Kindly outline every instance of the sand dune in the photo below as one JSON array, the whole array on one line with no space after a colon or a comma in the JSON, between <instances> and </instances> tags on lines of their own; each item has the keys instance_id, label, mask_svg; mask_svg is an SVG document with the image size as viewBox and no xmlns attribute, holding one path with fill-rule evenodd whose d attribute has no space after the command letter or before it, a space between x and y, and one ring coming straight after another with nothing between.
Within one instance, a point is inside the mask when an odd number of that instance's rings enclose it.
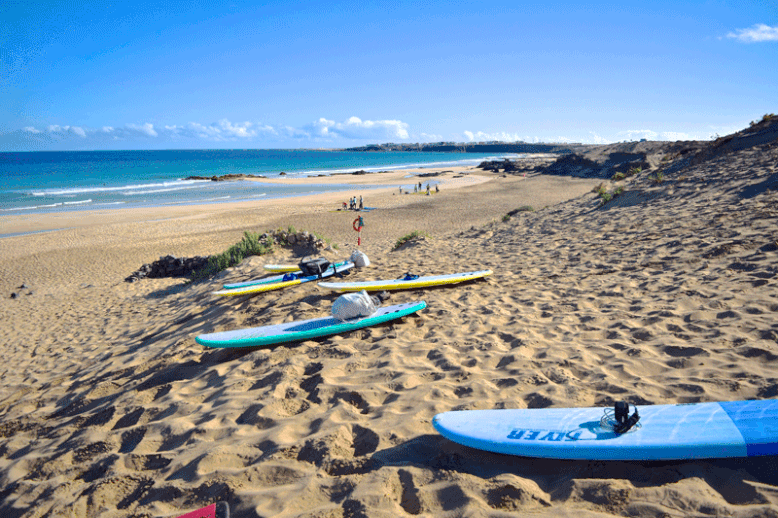
<instances>
[{"instance_id":1,"label":"sand dune","mask_svg":"<svg viewBox=\"0 0 778 518\"><path fill-rule=\"evenodd\" d=\"M639 463L536 460L481 452L451 443L434 432L430 421L436 413L456 409L606 406L622 398L637 405L774 398L778 393L778 228L777 141L753 135L774 132L776 125L765 124L727 142L702 145L695 155L653 161L640 174L623 179L624 192L606 204L592 190L602 179L542 175L539 170L524 177L467 171L480 179L432 196L375 193L363 237L372 265L349 276L350 281L398 277L405 273L434 274L490 268L495 274L483 280L444 288L392 293L388 304L425 299L428 309L403 320L325 339L266 349L208 350L194 343L197 334L325 316L337 295L307 284L246 299L220 300L210 294L224 284L263 275L262 264L297 260L287 251L251 258L208 281L188 285L179 279L145 279L133 285L122 281L133 269L166 253L189 255L216 253L238 240L243 232L291 225L320 232L340 246L327 257L348 256L356 243L349 213L330 212L336 199L302 200L291 205L192 209L137 217L83 225L56 232L0 240L0 318L3 323L0 410L0 512L5 516L174 516L220 499L228 502L237 517L474 516L778 516L778 477L774 458ZM395 240L414 229L431 235L392 251ZM504 215L526 205L536 210ZM652 181L661 166L663 182Z\"/></svg>"}]
</instances>

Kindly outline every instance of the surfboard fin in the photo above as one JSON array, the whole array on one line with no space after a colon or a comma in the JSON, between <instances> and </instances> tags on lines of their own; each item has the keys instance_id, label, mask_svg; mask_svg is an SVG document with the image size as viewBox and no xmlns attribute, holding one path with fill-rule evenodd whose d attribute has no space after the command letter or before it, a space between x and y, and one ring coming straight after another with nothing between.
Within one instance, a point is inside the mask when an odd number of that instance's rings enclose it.
<instances>
[{"instance_id":1,"label":"surfboard fin","mask_svg":"<svg viewBox=\"0 0 778 518\"><path fill-rule=\"evenodd\" d=\"M625 401L619 401L615 403L615 418L617 423L614 425L613 429L615 433L620 435L627 432L637 424L640 418L637 407L636 406L633 415L629 417L629 403Z\"/></svg>"}]
</instances>

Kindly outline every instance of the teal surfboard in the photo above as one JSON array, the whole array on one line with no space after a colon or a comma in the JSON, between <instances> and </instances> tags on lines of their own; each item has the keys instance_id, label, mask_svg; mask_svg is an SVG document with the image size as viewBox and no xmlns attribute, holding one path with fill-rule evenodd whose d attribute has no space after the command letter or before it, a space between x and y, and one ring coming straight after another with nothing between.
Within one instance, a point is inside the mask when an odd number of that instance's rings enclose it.
<instances>
[{"instance_id":1,"label":"teal surfboard","mask_svg":"<svg viewBox=\"0 0 778 518\"><path fill-rule=\"evenodd\" d=\"M632 460L636 461L746 457L778 454L778 400L764 400L637 406L640 418L636 427L621 435L615 433L604 408L567 408L478 410L445 412L434 417L433 424L436 430L451 441L477 449L519 456L561 459L606 460Z\"/></svg>"},{"instance_id":2,"label":"teal surfboard","mask_svg":"<svg viewBox=\"0 0 778 518\"><path fill-rule=\"evenodd\" d=\"M423 301L418 301L379 308L373 315L367 317L345 321L341 321L331 316L302 321L284 323L260 327L213 333L197 336L195 341L199 344L209 347L220 348L230 348L264 346L288 342L305 340L347 332L400 318L425 308L427 303Z\"/></svg>"}]
</instances>

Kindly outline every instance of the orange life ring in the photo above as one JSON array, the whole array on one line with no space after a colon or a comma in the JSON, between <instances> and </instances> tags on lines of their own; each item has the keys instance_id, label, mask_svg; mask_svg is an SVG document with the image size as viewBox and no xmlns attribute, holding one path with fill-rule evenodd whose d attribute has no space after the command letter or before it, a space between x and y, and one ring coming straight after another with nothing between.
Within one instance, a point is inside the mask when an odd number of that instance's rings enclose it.
<instances>
[{"instance_id":1,"label":"orange life ring","mask_svg":"<svg viewBox=\"0 0 778 518\"><path fill-rule=\"evenodd\" d=\"M362 226L358 226L358 224L361 218L357 217L352 224L352 226L355 231L360 232L363 227Z\"/></svg>"}]
</instances>

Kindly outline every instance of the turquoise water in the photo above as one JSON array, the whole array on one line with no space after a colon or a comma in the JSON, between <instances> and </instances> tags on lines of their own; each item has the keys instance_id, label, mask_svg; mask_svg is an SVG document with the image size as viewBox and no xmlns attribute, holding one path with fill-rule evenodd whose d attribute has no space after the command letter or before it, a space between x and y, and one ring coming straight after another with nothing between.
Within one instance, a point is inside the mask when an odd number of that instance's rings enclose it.
<instances>
[{"instance_id":1,"label":"turquoise water","mask_svg":"<svg viewBox=\"0 0 778 518\"><path fill-rule=\"evenodd\" d=\"M389 152L384 153L307 150L170 150L166 151L115 151L0 153L0 215L68 211L232 202L256 200L349 189L347 185L310 184L299 186L241 181L214 182L207 180L184 180L190 176L208 176L245 173L277 178L311 177L364 170L369 172L421 167L441 170L447 167L477 164L486 159L493 159L496 155L475 153ZM415 183L409 178L408 185Z\"/></svg>"}]
</instances>

